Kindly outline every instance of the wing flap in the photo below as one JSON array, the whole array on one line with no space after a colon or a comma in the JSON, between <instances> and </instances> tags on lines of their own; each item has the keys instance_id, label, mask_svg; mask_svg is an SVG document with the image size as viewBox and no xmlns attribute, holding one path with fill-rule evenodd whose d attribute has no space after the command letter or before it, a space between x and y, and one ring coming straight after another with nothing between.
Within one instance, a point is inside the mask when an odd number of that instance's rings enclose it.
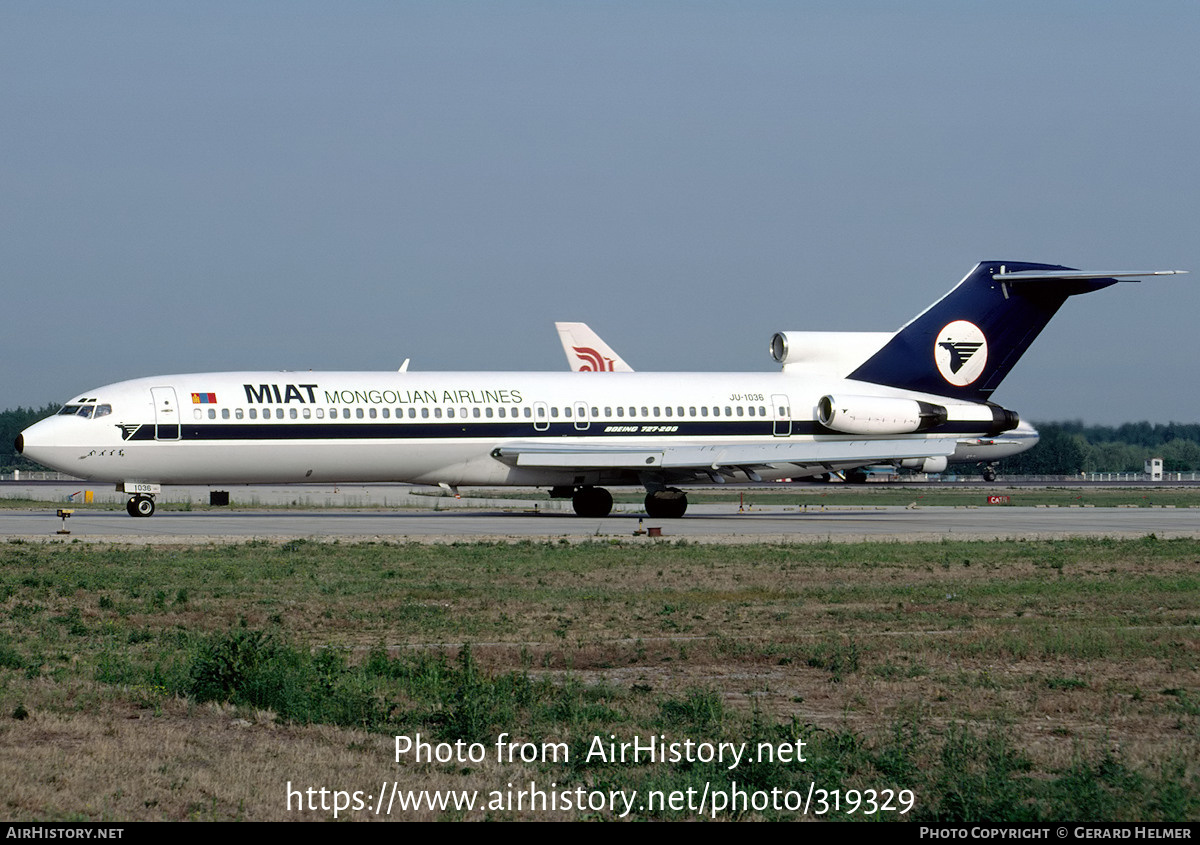
<instances>
[{"instance_id":1,"label":"wing flap","mask_svg":"<svg viewBox=\"0 0 1200 845\"><path fill-rule=\"evenodd\" d=\"M501 459L514 458L518 467L622 469L626 468L648 469L661 466L664 454L663 450L624 450L563 448L553 449L501 447L493 452L493 456Z\"/></svg>"}]
</instances>

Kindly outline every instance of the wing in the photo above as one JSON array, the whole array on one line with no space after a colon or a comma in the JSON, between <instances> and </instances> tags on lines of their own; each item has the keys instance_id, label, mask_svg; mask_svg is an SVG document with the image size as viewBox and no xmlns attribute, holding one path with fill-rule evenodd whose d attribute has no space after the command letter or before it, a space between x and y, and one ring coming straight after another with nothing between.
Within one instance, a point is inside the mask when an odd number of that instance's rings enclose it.
<instances>
[{"instance_id":1,"label":"wing","mask_svg":"<svg viewBox=\"0 0 1200 845\"><path fill-rule=\"evenodd\" d=\"M496 448L491 454L494 458L517 467L592 470L598 469L706 475L710 477L728 470L741 470L754 480L759 468L782 469L791 467L825 470L903 459L951 456L955 450L956 440L948 438L880 439L670 445L580 444L560 444L541 442L512 442Z\"/></svg>"}]
</instances>

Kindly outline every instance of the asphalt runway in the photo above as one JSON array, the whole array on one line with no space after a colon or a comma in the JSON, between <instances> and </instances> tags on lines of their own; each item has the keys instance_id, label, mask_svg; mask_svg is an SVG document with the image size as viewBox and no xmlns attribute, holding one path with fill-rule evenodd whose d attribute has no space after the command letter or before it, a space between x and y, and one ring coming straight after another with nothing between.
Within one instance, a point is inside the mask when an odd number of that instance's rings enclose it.
<instances>
[{"instance_id":1,"label":"asphalt runway","mask_svg":"<svg viewBox=\"0 0 1200 845\"><path fill-rule=\"evenodd\" d=\"M604 519L582 519L567 511L551 511L509 501L505 509L460 507L449 510L416 509L398 510L310 509L221 512L162 512L146 519L132 518L123 512L77 510L67 523L70 535L55 533L64 525L52 509L32 511L0 511L0 536L6 539L102 541L147 544L243 542L256 539L278 541L300 538L320 540L452 542L467 540L509 541L646 537L634 531L659 528L663 538L708 542L822 542L826 541L1051 538L1082 536L1140 537L1152 533L1161 538L1200 537L1200 508L854 507L766 507L739 514L736 504L693 505L682 520L651 520L634 512L614 514Z\"/></svg>"}]
</instances>

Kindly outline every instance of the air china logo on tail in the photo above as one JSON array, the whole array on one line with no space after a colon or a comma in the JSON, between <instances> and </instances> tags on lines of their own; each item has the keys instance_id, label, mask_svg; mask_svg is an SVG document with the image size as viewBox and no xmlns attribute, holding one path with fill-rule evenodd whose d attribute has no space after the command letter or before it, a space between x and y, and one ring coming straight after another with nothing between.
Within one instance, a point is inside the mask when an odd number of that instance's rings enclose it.
<instances>
[{"instance_id":1,"label":"air china logo on tail","mask_svg":"<svg viewBox=\"0 0 1200 845\"><path fill-rule=\"evenodd\" d=\"M987 344L985 336L979 328L969 321L960 320L949 323L937 335L934 348L934 357L936 365L943 378L952 385L963 386L971 384L982 374L987 362Z\"/></svg>"},{"instance_id":2,"label":"air china logo on tail","mask_svg":"<svg viewBox=\"0 0 1200 845\"><path fill-rule=\"evenodd\" d=\"M571 347L576 354L585 364L578 369L582 372L613 372L613 359L604 357L594 349L587 347Z\"/></svg>"}]
</instances>

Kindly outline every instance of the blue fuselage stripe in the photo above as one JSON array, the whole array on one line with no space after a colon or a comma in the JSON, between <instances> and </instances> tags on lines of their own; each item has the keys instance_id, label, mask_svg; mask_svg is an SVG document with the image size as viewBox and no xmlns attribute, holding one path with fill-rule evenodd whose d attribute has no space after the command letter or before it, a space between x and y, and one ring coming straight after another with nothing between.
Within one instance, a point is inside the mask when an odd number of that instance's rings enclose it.
<instances>
[{"instance_id":1,"label":"blue fuselage stripe","mask_svg":"<svg viewBox=\"0 0 1200 845\"><path fill-rule=\"evenodd\" d=\"M154 425L142 425L127 438L133 442L168 438L174 442L243 441L414 440L460 438L483 439L577 437L694 437L717 436L769 438L776 435L777 423L770 420L746 421L709 421L679 422L594 422L585 428L577 428L573 422L553 422L546 428L538 428L530 421L474 421L425 423L307 422L185 424L167 434L160 431L157 439ZM792 436L848 436L811 421L780 422L778 432L789 431ZM955 421L926 431L921 434L982 434L988 427L979 422Z\"/></svg>"}]
</instances>

